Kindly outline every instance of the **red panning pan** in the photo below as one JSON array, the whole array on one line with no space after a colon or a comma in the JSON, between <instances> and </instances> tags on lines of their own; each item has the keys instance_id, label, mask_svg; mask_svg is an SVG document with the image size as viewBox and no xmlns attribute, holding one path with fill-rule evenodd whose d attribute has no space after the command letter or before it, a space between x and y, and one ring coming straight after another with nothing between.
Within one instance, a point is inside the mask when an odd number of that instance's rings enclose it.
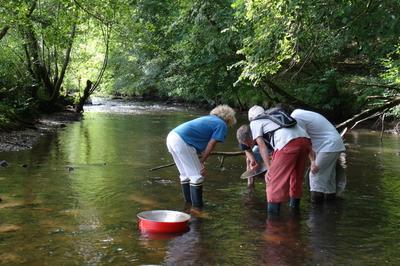
<instances>
[{"instance_id":1,"label":"red panning pan","mask_svg":"<svg viewBox=\"0 0 400 266\"><path fill-rule=\"evenodd\" d=\"M142 231L158 233L170 233L183 232L188 230L188 222L190 219L190 215L182 212L167 210L152 210L148 211L140 212L137 216L139 219L139 227Z\"/></svg>"}]
</instances>

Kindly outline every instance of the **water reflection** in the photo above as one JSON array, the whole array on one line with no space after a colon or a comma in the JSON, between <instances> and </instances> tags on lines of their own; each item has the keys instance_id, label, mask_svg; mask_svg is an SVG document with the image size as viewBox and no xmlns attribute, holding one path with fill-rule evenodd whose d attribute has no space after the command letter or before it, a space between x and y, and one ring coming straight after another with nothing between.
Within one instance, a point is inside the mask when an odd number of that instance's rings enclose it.
<instances>
[{"instance_id":1,"label":"water reflection","mask_svg":"<svg viewBox=\"0 0 400 266\"><path fill-rule=\"evenodd\" d=\"M9 265L25 263L32 265L141 265L145 264L240 265L305 265L326 264L331 265L400 264L399 228L400 210L400 174L399 137L385 136L381 144L378 134L360 131L350 132L347 138L347 185L343 196L346 209L340 202L317 209L307 203L308 193L303 198L300 217L292 216L285 210L278 220L267 218L265 208L265 185L261 178L252 191L247 190L245 181L239 178L244 169L244 157L230 157L224 161L225 169L221 172L217 158L210 158L207 186L204 191L207 201L205 211L197 216L189 231L181 235L160 239L142 235L137 227L136 214L144 210L155 209L184 210L176 169L172 167L153 172L147 170L155 166L170 163L171 159L165 145L165 137L173 127L202 113L183 110L164 109L154 105L135 107L131 105L124 109L138 109L139 116L135 112L111 113L86 113L83 121L74 123L56 134L45 136L32 151L2 153L0 157L10 163L9 167L0 169L0 195L3 200L0 204L0 264ZM233 128L222 151L238 150Z\"/></svg>"},{"instance_id":2,"label":"water reflection","mask_svg":"<svg viewBox=\"0 0 400 266\"><path fill-rule=\"evenodd\" d=\"M308 253L307 246L304 239L302 239L300 217L299 213L293 213L288 216L269 216L266 221L266 228L263 237L265 244L262 251L262 262L266 265L303 265L307 259Z\"/></svg>"},{"instance_id":3,"label":"water reflection","mask_svg":"<svg viewBox=\"0 0 400 266\"><path fill-rule=\"evenodd\" d=\"M311 255L313 264L330 265L334 265L336 253L334 251L337 241L340 241L338 227L342 218L344 201L338 198L335 202L328 202L323 205L312 205L309 211L309 214L306 223L309 229L309 245L312 250Z\"/></svg>"},{"instance_id":4,"label":"water reflection","mask_svg":"<svg viewBox=\"0 0 400 266\"><path fill-rule=\"evenodd\" d=\"M142 246L153 253L153 256L161 258L166 265L192 265L201 264L200 253L201 246L200 243L200 236L201 218L193 217L193 215L190 221L189 229L187 232L177 233L155 233L142 231L139 239Z\"/></svg>"}]
</instances>

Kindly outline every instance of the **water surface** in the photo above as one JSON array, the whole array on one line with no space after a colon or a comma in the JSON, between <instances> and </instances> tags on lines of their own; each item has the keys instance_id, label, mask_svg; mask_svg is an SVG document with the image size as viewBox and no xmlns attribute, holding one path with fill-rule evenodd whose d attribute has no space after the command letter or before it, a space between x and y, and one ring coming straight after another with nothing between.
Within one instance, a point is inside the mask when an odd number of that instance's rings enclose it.
<instances>
[{"instance_id":1,"label":"water surface","mask_svg":"<svg viewBox=\"0 0 400 266\"><path fill-rule=\"evenodd\" d=\"M347 187L342 199L332 204L316 207L308 203L309 195L305 192L299 216L293 215L284 207L281 216L276 219L268 218L265 212L265 186L261 179L257 181L255 191L247 191L245 182L238 177L245 170L243 157L230 157L225 159L224 168L220 169L217 157L211 157L207 164L207 175L204 189L205 211L200 217L192 217L189 232L176 236L142 234L137 227L136 213L144 210L159 209L184 210L176 167L150 172L150 168L172 162L165 145L165 137L171 129L183 122L206 113L197 110L140 103L108 102L87 108L83 122L75 122L56 134L45 136L31 151L0 153L0 158L9 161L9 167L0 169L0 196L3 200L0 204L0 264L55 265L141 265L145 264L212 265L218 264L237 265L398 265L400 261L400 155L399 137L386 135L380 143L379 133L360 131L350 132L347 137ZM236 128L230 130L227 142L216 147L221 151L238 151L234 136Z\"/></svg>"}]
</instances>

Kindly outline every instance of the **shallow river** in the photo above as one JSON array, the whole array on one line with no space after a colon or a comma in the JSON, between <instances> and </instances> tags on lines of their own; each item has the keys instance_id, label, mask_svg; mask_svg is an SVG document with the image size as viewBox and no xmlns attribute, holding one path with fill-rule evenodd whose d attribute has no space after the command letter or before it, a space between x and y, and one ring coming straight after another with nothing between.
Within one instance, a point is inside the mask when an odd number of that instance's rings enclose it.
<instances>
[{"instance_id":1,"label":"shallow river","mask_svg":"<svg viewBox=\"0 0 400 266\"><path fill-rule=\"evenodd\" d=\"M309 197L306 186L300 216L292 216L285 206L279 219L267 218L265 210L265 184L258 179L254 192L249 192L244 181L239 178L244 169L244 157L226 157L222 170L216 157L210 157L207 166L208 170L204 190L205 210L199 217L192 217L189 232L173 236L143 234L138 230L136 214L144 210L159 209L184 210L176 168L172 167L150 172L150 168L172 162L165 145L165 137L170 130L180 123L203 114L199 111L158 105L114 102L102 105L87 107L84 120L72 123L56 134L45 136L31 151L0 153L0 160L7 160L10 166L0 169L0 196L3 200L0 204L0 265L160 265L377 265L400 265L400 147L399 136L385 136L381 144L379 133L352 131L346 136L347 156L347 187L341 199L332 204L315 207L308 203ZM217 145L218 151L238 151L234 138L235 128L231 129L226 143Z\"/></svg>"}]
</instances>

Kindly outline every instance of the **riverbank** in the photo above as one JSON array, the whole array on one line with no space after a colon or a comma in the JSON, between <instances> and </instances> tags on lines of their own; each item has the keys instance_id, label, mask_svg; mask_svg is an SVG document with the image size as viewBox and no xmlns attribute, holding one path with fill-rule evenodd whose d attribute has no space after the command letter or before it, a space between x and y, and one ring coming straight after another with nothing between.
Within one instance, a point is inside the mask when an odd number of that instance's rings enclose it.
<instances>
[{"instance_id":1,"label":"riverbank","mask_svg":"<svg viewBox=\"0 0 400 266\"><path fill-rule=\"evenodd\" d=\"M0 152L13 151L20 151L32 148L41 136L58 130L65 127L68 123L81 120L83 116L82 114L78 114L72 109L66 109L66 110L48 115L43 115L32 125L24 129L7 132L0 131ZM86 106L88 108L98 107L106 111L110 111L106 107L114 108L119 101L126 102L137 102L144 103L150 100L131 97L118 97L106 98L101 97ZM361 123L356 127L357 129L362 128L374 131L381 131L381 125L375 120L368 120ZM400 134L400 122L398 121L385 122L384 132L390 134ZM171 99L168 101L163 101L162 104L173 107L184 107L193 106L189 103ZM132 108L132 113L139 113L143 110L142 106L136 109ZM206 106L201 106L197 105L196 108L207 110ZM98 101L98 99L105 99L112 103L111 104L103 101ZM128 108L124 107L122 112L127 112ZM153 98L151 102L161 102ZM243 112L238 112L239 114Z\"/></svg>"},{"instance_id":2,"label":"riverbank","mask_svg":"<svg viewBox=\"0 0 400 266\"><path fill-rule=\"evenodd\" d=\"M22 130L19 130L7 132L0 132L0 152L13 151L19 151L23 150L30 149L34 146L41 136L48 133L55 132L60 129L66 127L66 124L70 123L74 121L79 121L82 117L82 115L77 113L71 109L67 109L63 111L51 114L42 115L34 124L35 125L29 127Z\"/></svg>"}]
</instances>

